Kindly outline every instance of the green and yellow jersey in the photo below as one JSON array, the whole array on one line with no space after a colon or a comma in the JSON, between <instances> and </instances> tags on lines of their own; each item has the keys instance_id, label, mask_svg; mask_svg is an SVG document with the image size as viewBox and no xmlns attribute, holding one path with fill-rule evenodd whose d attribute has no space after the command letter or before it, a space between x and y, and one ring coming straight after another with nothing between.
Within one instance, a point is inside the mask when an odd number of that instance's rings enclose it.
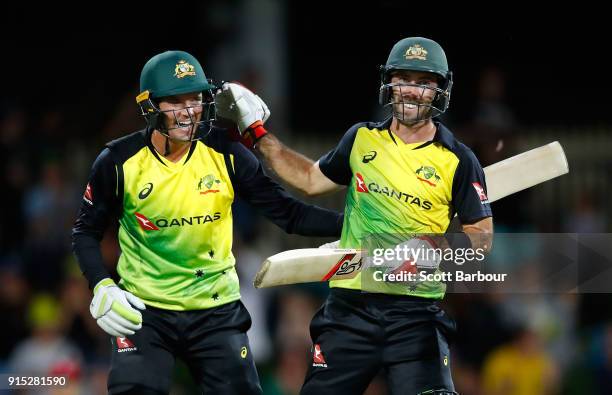
<instances>
[{"instance_id":1,"label":"green and yellow jersey","mask_svg":"<svg viewBox=\"0 0 612 395\"><path fill-rule=\"evenodd\" d=\"M486 196L486 187L483 170L471 150L454 138L453 134L441 123L435 122L437 130L433 140L423 143L406 144L389 129L391 118L381 123L359 123L350 128L343 137L337 147L318 160L321 171L335 183L348 186L345 208L345 214L340 246L346 248L390 248L414 234L442 234L446 232L455 212L462 223L471 223L492 215L490 206ZM351 279L331 282L330 286L382 293L410 295L437 299L442 298L445 292L445 284L438 282L425 282L412 287L402 284L374 281L366 274Z\"/></svg>"},{"instance_id":2,"label":"green and yellow jersey","mask_svg":"<svg viewBox=\"0 0 612 395\"><path fill-rule=\"evenodd\" d=\"M261 165L252 153L240 144L229 139L225 130L213 129L205 138L192 144L184 159L176 163L167 160L155 151L147 131L140 131L109 143L94 164L79 215L73 230L74 249L82 269L92 286L108 275L101 261L99 242L110 221L118 221L118 235L121 251L117 267L121 287L141 298L148 305L170 310L186 310L205 309L240 299L239 285L232 248L233 227L232 204L238 194L287 232L308 235L328 236L339 235L342 222L340 214L301 203L290 196L274 181L265 174Z\"/></svg>"}]
</instances>

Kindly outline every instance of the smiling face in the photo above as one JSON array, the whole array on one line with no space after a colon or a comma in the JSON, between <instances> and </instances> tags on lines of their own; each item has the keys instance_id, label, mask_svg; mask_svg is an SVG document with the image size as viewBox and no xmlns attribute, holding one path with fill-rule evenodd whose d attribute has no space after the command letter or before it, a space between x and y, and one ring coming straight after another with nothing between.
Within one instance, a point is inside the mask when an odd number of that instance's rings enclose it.
<instances>
[{"instance_id":1,"label":"smiling face","mask_svg":"<svg viewBox=\"0 0 612 395\"><path fill-rule=\"evenodd\" d=\"M160 98L159 109L163 115L163 121L168 134L173 140L184 141L191 141L202 117L203 107L203 98L202 93L187 93L179 95Z\"/></svg>"},{"instance_id":2,"label":"smiling face","mask_svg":"<svg viewBox=\"0 0 612 395\"><path fill-rule=\"evenodd\" d=\"M412 124L421 120L429 117L432 111L430 106L436 97L438 85L438 78L434 73L404 70L392 72L391 80L392 90L391 94L394 115L401 123Z\"/></svg>"}]
</instances>

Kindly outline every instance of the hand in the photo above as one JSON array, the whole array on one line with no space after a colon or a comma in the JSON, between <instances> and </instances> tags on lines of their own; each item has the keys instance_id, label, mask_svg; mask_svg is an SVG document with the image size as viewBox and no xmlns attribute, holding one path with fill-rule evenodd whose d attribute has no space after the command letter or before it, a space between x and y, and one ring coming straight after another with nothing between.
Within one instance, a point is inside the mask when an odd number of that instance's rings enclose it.
<instances>
[{"instance_id":1,"label":"hand","mask_svg":"<svg viewBox=\"0 0 612 395\"><path fill-rule=\"evenodd\" d=\"M335 240L337 241L330 242L322 245L317 248L334 249L339 249L339 246L340 240Z\"/></svg>"},{"instance_id":2,"label":"hand","mask_svg":"<svg viewBox=\"0 0 612 395\"><path fill-rule=\"evenodd\" d=\"M142 327L142 316L140 312L132 307L132 305L141 310L146 308L142 300L130 293L119 288L111 278L105 278L98 283L94 289L94 295L90 307L91 314L101 328L107 333L112 336L123 337L134 334L134 332Z\"/></svg>"},{"instance_id":3,"label":"hand","mask_svg":"<svg viewBox=\"0 0 612 395\"><path fill-rule=\"evenodd\" d=\"M267 133L263 125L270 116L270 112L264 101L258 96L243 86L236 83L224 83L221 90L215 96L215 104L217 116L228 119L236 123L245 143L251 148L255 143Z\"/></svg>"}]
</instances>

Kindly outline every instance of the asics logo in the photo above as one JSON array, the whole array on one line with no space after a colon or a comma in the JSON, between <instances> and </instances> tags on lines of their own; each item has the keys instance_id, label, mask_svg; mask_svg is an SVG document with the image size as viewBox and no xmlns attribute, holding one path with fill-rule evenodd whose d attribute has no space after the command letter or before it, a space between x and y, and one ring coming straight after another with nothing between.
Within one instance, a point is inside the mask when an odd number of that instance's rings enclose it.
<instances>
[{"instance_id":1,"label":"asics logo","mask_svg":"<svg viewBox=\"0 0 612 395\"><path fill-rule=\"evenodd\" d=\"M377 152L375 151L370 151L364 155L362 159L363 164L364 163L368 163L376 158L377 154Z\"/></svg>"},{"instance_id":2,"label":"asics logo","mask_svg":"<svg viewBox=\"0 0 612 395\"><path fill-rule=\"evenodd\" d=\"M147 183L144 188L140 191L139 196L138 194L139 199L143 200L143 199L147 198L152 191L153 187L153 184L151 183Z\"/></svg>"}]
</instances>

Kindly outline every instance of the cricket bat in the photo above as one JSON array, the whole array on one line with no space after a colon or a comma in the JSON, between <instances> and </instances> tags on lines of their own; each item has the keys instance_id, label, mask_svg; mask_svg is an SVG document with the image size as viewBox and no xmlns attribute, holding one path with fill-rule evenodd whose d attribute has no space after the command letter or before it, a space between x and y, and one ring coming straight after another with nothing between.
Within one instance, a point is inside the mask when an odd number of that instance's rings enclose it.
<instances>
[{"instance_id":1,"label":"cricket bat","mask_svg":"<svg viewBox=\"0 0 612 395\"><path fill-rule=\"evenodd\" d=\"M255 288L261 288L300 283L347 279L355 277L362 270L362 261L361 250L355 249L338 249L307 248L285 251L271 256L264 261L254 280ZM562 146L556 141L506 159L484 168L489 202L493 202L507 196L568 173L569 169L567 160Z\"/></svg>"}]
</instances>

